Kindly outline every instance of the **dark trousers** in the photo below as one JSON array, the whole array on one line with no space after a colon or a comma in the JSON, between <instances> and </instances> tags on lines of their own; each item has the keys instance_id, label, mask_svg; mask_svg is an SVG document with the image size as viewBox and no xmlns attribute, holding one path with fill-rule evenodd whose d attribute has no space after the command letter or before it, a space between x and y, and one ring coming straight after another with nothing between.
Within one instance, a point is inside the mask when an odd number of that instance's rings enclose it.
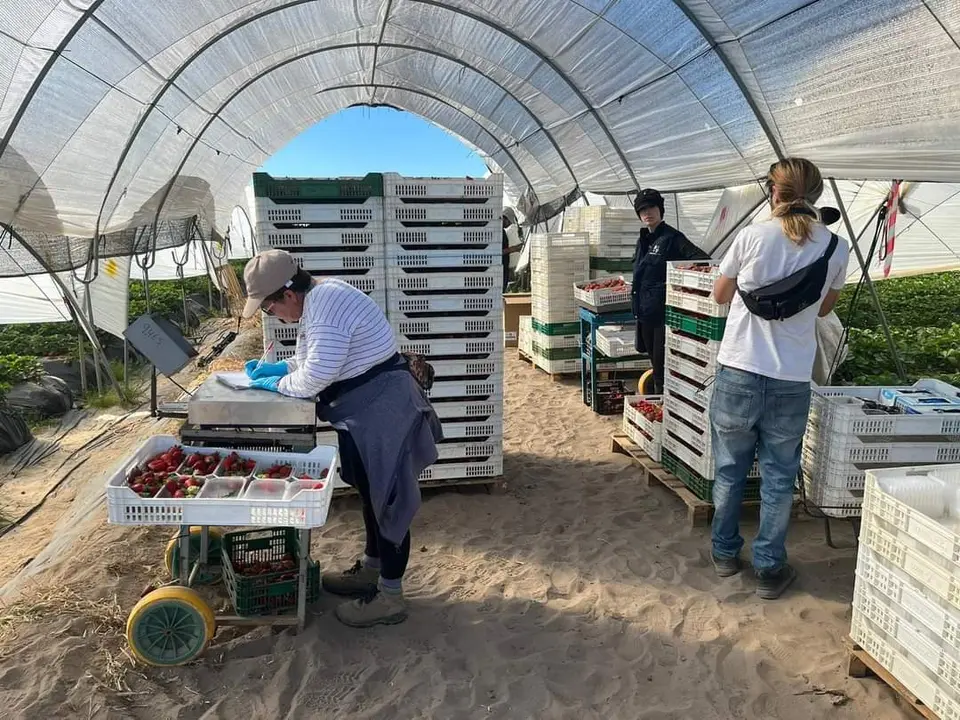
<instances>
[{"instance_id":1,"label":"dark trousers","mask_svg":"<svg viewBox=\"0 0 960 720\"><path fill-rule=\"evenodd\" d=\"M380 559L380 575L386 580L398 580L403 577L409 559L411 538L409 530L401 543L397 545L381 536L373 508L368 477L358 450L354 441L348 432L337 430L341 466L340 470L342 479L357 490L361 498L366 537L365 546L365 556Z\"/></svg>"},{"instance_id":2,"label":"dark trousers","mask_svg":"<svg viewBox=\"0 0 960 720\"><path fill-rule=\"evenodd\" d=\"M653 369L654 387L653 394L662 394L664 385L665 326L666 325L638 322L638 331L646 351L650 358Z\"/></svg>"}]
</instances>

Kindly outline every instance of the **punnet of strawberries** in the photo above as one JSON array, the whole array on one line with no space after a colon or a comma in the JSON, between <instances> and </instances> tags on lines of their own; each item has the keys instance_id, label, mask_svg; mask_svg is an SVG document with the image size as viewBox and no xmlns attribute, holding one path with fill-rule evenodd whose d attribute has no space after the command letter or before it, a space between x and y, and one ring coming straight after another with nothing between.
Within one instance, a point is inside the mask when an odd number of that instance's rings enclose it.
<instances>
[{"instance_id":1,"label":"punnet of strawberries","mask_svg":"<svg viewBox=\"0 0 960 720\"><path fill-rule=\"evenodd\" d=\"M291 477L292 473L292 466L289 464L278 463L272 465L264 471L256 473L258 478L269 479L287 479Z\"/></svg>"},{"instance_id":2,"label":"punnet of strawberries","mask_svg":"<svg viewBox=\"0 0 960 720\"><path fill-rule=\"evenodd\" d=\"M184 450L179 446L175 446L164 452L156 455L132 469L127 476L127 486L142 498L154 498L164 490L173 498L190 498L196 496L203 484L203 479L184 474L177 471L184 463Z\"/></svg>"},{"instance_id":3,"label":"punnet of strawberries","mask_svg":"<svg viewBox=\"0 0 960 720\"><path fill-rule=\"evenodd\" d=\"M630 404L631 406L641 413L644 417L653 422L662 422L663 414L663 410L662 406L645 400L641 400Z\"/></svg>"},{"instance_id":4,"label":"punnet of strawberries","mask_svg":"<svg viewBox=\"0 0 960 720\"><path fill-rule=\"evenodd\" d=\"M232 452L226 456L220 464L217 470L217 475L225 477L241 477L251 475L256 467L256 461L248 458L242 458L237 452Z\"/></svg>"},{"instance_id":5,"label":"punnet of strawberries","mask_svg":"<svg viewBox=\"0 0 960 720\"><path fill-rule=\"evenodd\" d=\"M217 452L210 454L203 454L195 452L186 458L185 464L181 469L181 473L197 476L205 476L213 474L220 462L222 456Z\"/></svg>"},{"instance_id":6,"label":"punnet of strawberries","mask_svg":"<svg viewBox=\"0 0 960 720\"><path fill-rule=\"evenodd\" d=\"M685 271L690 271L704 273L710 273L714 271L715 266L708 263L701 263L699 264L681 265L677 266L677 269Z\"/></svg>"}]
</instances>

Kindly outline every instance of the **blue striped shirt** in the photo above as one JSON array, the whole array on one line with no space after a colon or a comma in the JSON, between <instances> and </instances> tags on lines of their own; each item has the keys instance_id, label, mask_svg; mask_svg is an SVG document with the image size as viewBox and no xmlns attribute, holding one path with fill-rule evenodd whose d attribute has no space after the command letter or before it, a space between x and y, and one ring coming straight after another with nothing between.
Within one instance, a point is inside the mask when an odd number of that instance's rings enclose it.
<instances>
[{"instance_id":1,"label":"blue striped shirt","mask_svg":"<svg viewBox=\"0 0 960 720\"><path fill-rule=\"evenodd\" d=\"M305 398L314 396L334 382L358 376L372 367L388 359L398 351L396 338L384 313L373 300L359 290L340 280L329 278L316 284L305 296L295 357L287 362L291 372L280 380L279 389L282 394Z\"/></svg>"}]
</instances>

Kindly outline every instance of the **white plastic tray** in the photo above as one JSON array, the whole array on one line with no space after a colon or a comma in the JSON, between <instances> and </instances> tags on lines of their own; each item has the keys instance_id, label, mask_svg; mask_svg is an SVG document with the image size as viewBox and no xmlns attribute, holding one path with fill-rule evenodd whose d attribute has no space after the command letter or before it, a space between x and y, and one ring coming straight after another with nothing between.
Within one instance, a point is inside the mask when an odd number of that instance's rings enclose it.
<instances>
[{"instance_id":1,"label":"white plastic tray","mask_svg":"<svg viewBox=\"0 0 960 720\"><path fill-rule=\"evenodd\" d=\"M397 315L404 317L415 317L420 314L431 313L448 313L452 314L471 313L502 313L503 304L501 295L490 294L478 295L450 295L409 297L392 294L388 299L388 307L391 319Z\"/></svg>"},{"instance_id":2,"label":"white plastic tray","mask_svg":"<svg viewBox=\"0 0 960 720\"><path fill-rule=\"evenodd\" d=\"M503 315L497 314L487 318L457 317L425 318L407 319L394 318L392 324L397 335L413 339L423 336L448 335L464 335L468 334L475 337L486 337L503 332Z\"/></svg>"},{"instance_id":3,"label":"white plastic tray","mask_svg":"<svg viewBox=\"0 0 960 720\"><path fill-rule=\"evenodd\" d=\"M484 422L489 419L502 418L503 408L502 399L475 401L447 400L443 398L434 398L430 402L441 421L459 421Z\"/></svg>"},{"instance_id":4,"label":"white plastic tray","mask_svg":"<svg viewBox=\"0 0 960 720\"><path fill-rule=\"evenodd\" d=\"M672 418L680 418L694 428L696 433L700 435L706 435L708 439L707 443L709 446L710 424L709 417L705 411L698 407L689 403L684 399L673 394L665 395L663 403L665 410L667 410Z\"/></svg>"},{"instance_id":5,"label":"white plastic tray","mask_svg":"<svg viewBox=\"0 0 960 720\"><path fill-rule=\"evenodd\" d=\"M443 434L445 439L450 440L461 438L477 441L485 441L489 439L501 439L503 434L503 419L501 415L493 417L481 422L442 421Z\"/></svg>"},{"instance_id":6,"label":"white plastic tray","mask_svg":"<svg viewBox=\"0 0 960 720\"><path fill-rule=\"evenodd\" d=\"M578 348L580 338L579 334L569 335L548 335L532 330L532 343L537 346L549 349L561 349Z\"/></svg>"},{"instance_id":7,"label":"white plastic tray","mask_svg":"<svg viewBox=\"0 0 960 720\"><path fill-rule=\"evenodd\" d=\"M665 368L669 370L680 374L704 386L710 383L716 374L716 364L712 366L692 359L666 346L665 353Z\"/></svg>"},{"instance_id":8,"label":"white plastic tray","mask_svg":"<svg viewBox=\"0 0 960 720\"><path fill-rule=\"evenodd\" d=\"M502 376L494 376L488 380L474 381L446 381L442 380L436 381L427 393L431 400L442 398L498 399L503 397L503 385Z\"/></svg>"},{"instance_id":9,"label":"white plastic tray","mask_svg":"<svg viewBox=\"0 0 960 720\"><path fill-rule=\"evenodd\" d=\"M581 374L581 359L573 359L549 360L536 354L533 359L536 365L550 374Z\"/></svg>"},{"instance_id":10,"label":"white plastic tray","mask_svg":"<svg viewBox=\"0 0 960 720\"><path fill-rule=\"evenodd\" d=\"M417 339L411 339L400 336L398 340L400 352L409 352L423 355L429 358L440 357L461 357L468 356L475 359L492 357L497 358L503 358L503 344L501 338L495 337L488 339L466 339L452 338L423 340Z\"/></svg>"},{"instance_id":11,"label":"white plastic tray","mask_svg":"<svg viewBox=\"0 0 960 720\"><path fill-rule=\"evenodd\" d=\"M468 200L488 199L497 203L502 201L503 185L503 175L498 173L481 179L463 178L444 178L406 177L393 173L384 173L384 195L388 198L417 199L421 198L444 199L461 199Z\"/></svg>"},{"instance_id":12,"label":"white plastic tray","mask_svg":"<svg viewBox=\"0 0 960 720\"><path fill-rule=\"evenodd\" d=\"M481 293L487 291L498 295L502 293L502 265L495 265L479 271L462 273L425 273L421 274L393 273L388 274L388 287L390 291L408 293L417 293L446 291L445 294L461 294L471 292Z\"/></svg>"},{"instance_id":13,"label":"white plastic tray","mask_svg":"<svg viewBox=\"0 0 960 720\"><path fill-rule=\"evenodd\" d=\"M719 274L719 267L715 261L673 261L668 263L667 270L667 285L708 292L712 292L714 284ZM710 266L711 270L709 273L682 269L691 266Z\"/></svg>"},{"instance_id":14,"label":"white plastic tray","mask_svg":"<svg viewBox=\"0 0 960 720\"><path fill-rule=\"evenodd\" d=\"M387 247L395 246L413 250L429 247L469 246L477 248L501 247L501 230L496 228L448 227L435 227L407 228L398 222L387 222L385 235Z\"/></svg>"},{"instance_id":15,"label":"white plastic tray","mask_svg":"<svg viewBox=\"0 0 960 720\"><path fill-rule=\"evenodd\" d=\"M662 445L659 436L652 436L641 428L630 422L625 415L622 422L622 430L632 442L636 445L649 457L656 462L660 462Z\"/></svg>"},{"instance_id":16,"label":"white plastic tray","mask_svg":"<svg viewBox=\"0 0 960 720\"><path fill-rule=\"evenodd\" d=\"M924 548L955 566L956 572L960 575L960 534L940 522L925 515L882 489L881 482L895 483L898 478L907 474L902 470L868 471L864 505L864 513L868 512L888 523L899 531L915 541ZM957 469L928 467L918 474L935 476L949 482L954 487L960 486L956 481Z\"/></svg>"},{"instance_id":17,"label":"white plastic tray","mask_svg":"<svg viewBox=\"0 0 960 720\"><path fill-rule=\"evenodd\" d=\"M703 362L715 372L720 345L719 341L708 340L685 334L666 325L666 347L687 356Z\"/></svg>"},{"instance_id":18,"label":"white plastic tray","mask_svg":"<svg viewBox=\"0 0 960 720\"><path fill-rule=\"evenodd\" d=\"M712 297L702 296L692 292L677 288L667 283L666 302L668 306L711 317L727 317L729 310L729 303L722 305L716 302Z\"/></svg>"},{"instance_id":19,"label":"white plastic tray","mask_svg":"<svg viewBox=\"0 0 960 720\"><path fill-rule=\"evenodd\" d=\"M435 372L435 382L441 382L448 378L469 378L473 381L493 377L497 377L502 383L503 362L499 359L491 359L487 360L435 360L430 362Z\"/></svg>"},{"instance_id":20,"label":"white plastic tray","mask_svg":"<svg viewBox=\"0 0 960 720\"><path fill-rule=\"evenodd\" d=\"M921 669L918 661L910 656L896 641L888 638L860 612L853 612L850 635L852 639L871 655L875 660L933 711L940 720L960 720L960 703L950 693L943 689Z\"/></svg>"},{"instance_id":21,"label":"white plastic tray","mask_svg":"<svg viewBox=\"0 0 960 720\"><path fill-rule=\"evenodd\" d=\"M625 286L618 288L605 288L588 290L580 286L588 284L593 281L588 281L573 284L573 295L576 300L590 305L601 310L604 306L617 305L631 302L632 284L627 282Z\"/></svg>"},{"instance_id":22,"label":"white plastic tray","mask_svg":"<svg viewBox=\"0 0 960 720\"><path fill-rule=\"evenodd\" d=\"M267 198L257 197L256 204L258 222L277 223L333 223L353 226L358 225L362 227L368 223L383 222L383 199L379 197L371 197L360 203L325 203L277 204Z\"/></svg>"},{"instance_id":23,"label":"white plastic tray","mask_svg":"<svg viewBox=\"0 0 960 720\"><path fill-rule=\"evenodd\" d=\"M332 493L332 482L325 482L323 489L302 491L290 500L248 500L241 498L222 499L197 497L181 499L169 497L140 498L127 486L127 476L135 466L179 443L174 436L158 435L149 439L114 469L108 478L106 485L108 520L111 524L134 525L214 525L239 527L256 526L282 526L302 528L320 527L325 523ZM307 454L244 451L242 455L262 463L283 463L293 465L294 475L307 474L317 479L325 470L329 480L337 470L338 456L336 447L322 446ZM231 449L182 446L187 455L193 452L230 454Z\"/></svg>"},{"instance_id":24,"label":"white plastic tray","mask_svg":"<svg viewBox=\"0 0 960 720\"><path fill-rule=\"evenodd\" d=\"M864 513L861 528L860 542L865 544L881 557L904 571L909 576L920 583L927 592L948 603L955 609L960 609L960 573L946 569L941 561L932 559L904 534L883 528L875 515L869 511Z\"/></svg>"},{"instance_id":25,"label":"white plastic tray","mask_svg":"<svg viewBox=\"0 0 960 720\"><path fill-rule=\"evenodd\" d=\"M476 204L472 203L429 203L425 204L405 203L396 198L385 198L384 219L389 223L395 221L407 227L415 227L420 223L449 223L468 224L479 227L501 223L502 206L497 203Z\"/></svg>"},{"instance_id":26,"label":"white plastic tray","mask_svg":"<svg viewBox=\"0 0 960 720\"><path fill-rule=\"evenodd\" d=\"M465 463L448 463L436 464L426 469L419 477L419 482L444 480L498 477L503 474L503 462L502 457L492 457L488 461Z\"/></svg>"},{"instance_id":27,"label":"white plastic tray","mask_svg":"<svg viewBox=\"0 0 960 720\"><path fill-rule=\"evenodd\" d=\"M707 455L711 454L712 444L709 423L695 429L691 427L683 421L691 414L681 411L682 414L677 413L678 403L664 405L664 418L663 423L666 431L672 433L700 453Z\"/></svg>"},{"instance_id":28,"label":"white plastic tray","mask_svg":"<svg viewBox=\"0 0 960 720\"><path fill-rule=\"evenodd\" d=\"M692 405L702 408L706 415L712 399L713 390L713 386L707 387L702 389L686 381L674 374L667 373L665 377L664 386L664 394L678 396L682 398Z\"/></svg>"},{"instance_id":29,"label":"white plastic tray","mask_svg":"<svg viewBox=\"0 0 960 720\"><path fill-rule=\"evenodd\" d=\"M812 386L810 417L820 423L829 433L841 436L913 436L960 435L960 414L910 414L892 415L865 411L862 407L863 400L882 404L882 387ZM920 380L909 389L932 389L931 381Z\"/></svg>"},{"instance_id":30,"label":"white plastic tray","mask_svg":"<svg viewBox=\"0 0 960 720\"><path fill-rule=\"evenodd\" d=\"M856 586L868 585L873 591L886 597L889 601L902 607L906 613L920 622L935 638L939 638L942 643L955 649L960 647L960 611L946 604L934 597L928 597L922 586L901 570L886 561L864 545L859 546L856 573Z\"/></svg>"},{"instance_id":31,"label":"white plastic tray","mask_svg":"<svg viewBox=\"0 0 960 720\"><path fill-rule=\"evenodd\" d=\"M490 441L475 443L466 442L454 443L441 443L437 446L439 454L439 461L462 460L474 460L478 458L486 459L491 458L501 458L503 451L502 437Z\"/></svg>"},{"instance_id":32,"label":"white plastic tray","mask_svg":"<svg viewBox=\"0 0 960 720\"><path fill-rule=\"evenodd\" d=\"M290 252L300 268L309 271L342 271L355 273L386 268L382 248L378 246L371 246L364 251L356 252Z\"/></svg>"},{"instance_id":33,"label":"white plastic tray","mask_svg":"<svg viewBox=\"0 0 960 720\"><path fill-rule=\"evenodd\" d=\"M389 271L396 273L402 272L407 274L446 269L456 272L461 268L483 268L499 265L502 269L502 256L500 252L484 251L462 251L440 250L407 251L395 245L390 245L387 249L386 258Z\"/></svg>"},{"instance_id":34,"label":"white plastic tray","mask_svg":"<svg viewBox=\"0 0 960 720\"><path fill-rule=\"evenodd\" d=\"M341 248L379 246L383 241L383 228L381 222L368 223L363 229L337 228L314 228L276 229L272 223L258 223L258 239L264 246L294 251L299 248L316 247L337 247Z\"/></svg>"}]
</instances>

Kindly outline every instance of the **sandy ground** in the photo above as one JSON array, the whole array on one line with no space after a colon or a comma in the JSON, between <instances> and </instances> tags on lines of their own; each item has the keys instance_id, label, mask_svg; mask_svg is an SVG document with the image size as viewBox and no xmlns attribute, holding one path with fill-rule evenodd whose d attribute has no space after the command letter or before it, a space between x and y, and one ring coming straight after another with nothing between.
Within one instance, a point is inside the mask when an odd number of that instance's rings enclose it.
<instances>
[{"instance_id":1,"label":"sandy ground","mask_svg":"<svg viewBox=\"0 0 960 720\"><path fill-rule=\"evenodd\" d=\"M708 532L688 529L682 504L661 488L642 488L630 460L609 452L616 419L598 417L580 404L578 383L554 383L507 353L505 486L491 494L478 490L430 492L413 528L414 548L406 584L412 614L405 624L362 631L342 627L330 612L337 600L325 597L313 610L305 632L223 629L203 657L190 667L160 670L131 665L123 652L122 624L145 584L163 576L161 557L168 530L106 526L101 490L105 472L144 437L170 426L136 415L113 425L103 417L86 419L40 470L3 481L0 507L29 504L83 457L88 458L21 528L0 538L0 584L6 607L0 611L0 707L4 718L252 718L644 718L649 720L755 718L787 720L913 717L879 681L847 679L842 639L849 627L855 551L827 549L820 522L797 520L788 547L801 579L776 603L757 600L751 573L719 581L708 564ZM347 565L361 549L361 515L355 499L336 500L327 526L314 534L313 553L325 566ZM105 429L97 447L85 455L82 444ZM850 530L838 526L835 539L850 545Z\"/></svg>"}]
</instances>

